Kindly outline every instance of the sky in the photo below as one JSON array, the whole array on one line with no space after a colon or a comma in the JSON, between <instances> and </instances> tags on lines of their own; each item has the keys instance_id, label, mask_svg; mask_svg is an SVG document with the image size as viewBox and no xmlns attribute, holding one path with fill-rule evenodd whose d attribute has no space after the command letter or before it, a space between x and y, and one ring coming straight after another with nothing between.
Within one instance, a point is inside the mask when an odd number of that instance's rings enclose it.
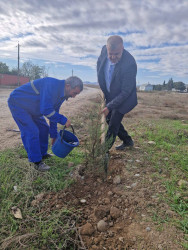
<instances>
[{"instance_id":1,"label":"sky","mask_svg":"<svg viewBox=\"0 0 188 250\"><path fill-rule=\"evenodd\" d=\"M188 85L188 0L97 0L5 0L0 0L0 62L6 63L10 69L17 66L18 49L17 44L20 43L20 62L21 66L25 61L31 60L35 64L46 67L49 76L61 79L65 79L73 74L79 77L84 81L97 82L96 63L102 47L106 43L107 39L110 35L119 35L123 38L124 44L124 48L130 52L134 57L137 63L138 70L137 75L137 85L148 83L153 84L161 84L171 78L175 81L182 81Z\"/></svg>"}]
</instances>

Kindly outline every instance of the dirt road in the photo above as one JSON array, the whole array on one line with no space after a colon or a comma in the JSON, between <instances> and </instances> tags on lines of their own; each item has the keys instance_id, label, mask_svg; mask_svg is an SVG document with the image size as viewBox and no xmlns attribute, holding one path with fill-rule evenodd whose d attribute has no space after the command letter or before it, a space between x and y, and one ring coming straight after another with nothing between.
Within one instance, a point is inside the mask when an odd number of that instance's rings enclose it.
<instances>
[{"instance_id":1,"label":"dirt road","mask_svg":"<svg viewBox=\"0 0 188 250\"><path fill-rule=\"evenodd\" d=\"M5 149L8 148L12 148L22 143L21 139L20 138L20 133L14 132L8 130L18 130L18 128L15 122L12 117L9 109L7 103L7 99L12 90L13 89L4 89L0 88L0 122L1 126L0 133L0 151ZM91 98L93 98L99 94L99 89L90 87L84 87L84 89L82 93L75 98L69 100L63 104L59 112L63 114L69 118L69 114L73 115L77 113L80 109L82 107L86 106Z\"/></svg>"}]
</instances>

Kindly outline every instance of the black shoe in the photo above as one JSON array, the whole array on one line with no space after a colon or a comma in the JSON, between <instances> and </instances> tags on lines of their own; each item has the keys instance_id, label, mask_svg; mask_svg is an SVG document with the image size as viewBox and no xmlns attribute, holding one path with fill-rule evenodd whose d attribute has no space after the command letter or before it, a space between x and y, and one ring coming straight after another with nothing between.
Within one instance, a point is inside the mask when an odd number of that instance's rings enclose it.
<instances>
[{"instance_id":1,"label":"black shoe","mask_svg":"<svg viewBox=\"0 0 188 250\"><path fill-rule=\"evenodd\" d=\"M42 172L43 172L47 171L51 168L43 162L42 161L39 163L34 163L34 168L39 171Z\"/></svg>"},{"instance_id":2,"label":"black shoe","mask_svg":"<svg viewBox=\"0 0 188 250\"><path fill-rule=\"evenodd\" d=\"M42 159L46 159L50 158L54 156L54 154L47 153L47 154L42 157Z\"/></svg>"},{"instance_id":3,"label":"black shoe","mask_svg":"<svg viewBox=\"0 0 188 250\"><path fill-rule=\"evenodd\" d=\"M134 145L134 143L131 139L131 141L124 143L124 142L120 145L116 147L116 150L123 150L128 147L133 147Z\"/></svg>"}]
</instances>

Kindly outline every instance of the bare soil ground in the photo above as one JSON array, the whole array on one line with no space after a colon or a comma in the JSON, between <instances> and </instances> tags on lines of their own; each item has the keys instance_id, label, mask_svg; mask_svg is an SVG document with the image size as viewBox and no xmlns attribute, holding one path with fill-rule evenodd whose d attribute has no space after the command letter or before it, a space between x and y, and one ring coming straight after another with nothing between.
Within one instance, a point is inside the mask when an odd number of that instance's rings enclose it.
<instances>
[{"instance_id":1,"label":"bare soil ground","mask_svg":"<svg viewBox=\"0 0 188 250\"><path fill-rule=\"evenodd\" d=\"M126 117L131 118L129 117L142 120L141 119L145 120L146 119L162 119L183 120L187 120L188 118L188 97L187 93L162 92L154 92L150 93L144 92L138 92L138 103L139 103L134 110L129 113L128 113Z\"/></svg>"},{"instance_id":2,"label":"bare soil ground","mask_svg":"<svg viewBox=\"0 0 188 250\"><path fill-rule=\"evenodd\" d=\"M103 181L100 177L85 174L84 178L78 178L76 182L68 189L57 193L48 193L42 196L42 200L46 201L45 210L58 209L67 205L67 207L75 206L81 216L77 226L80 228L80 234L82 238L82 249L96 249L100 250L105 249L136 249L171 249L171 250L184 248L179 244L183 238L183 233L174 226L169 227L167 222L163 228L152 219L154 210L159 217L165 215L172 219L177 216L164 201L162 203L156 195L157 193L162 195L165 191L164 186L157 180L150 177L156 171L150 163L143 160L143 155L148 153L142 151L142 145L140 145L135 137L135 146L132 150L128 150L121 152L117 152L113 146L111 152L111 157L109 167L109 172L107 180ZM135 109L125 116L124 121L128 129L136 130L135 124L137 124L141 121L149 119L155 120L162 118L188 120L188 95L176 93L145 93L138 93L139 103ZM0 90L0 114L1 120L0 143L0 150L7 148L14 147L20 143L19 134L6 130L17 128L8 109L6 102L7 97L10 91L6 90ZM97 89L91 89L87 87L79 97L67 102L67 107L63 103L61 112L66 115L70 114L70 118L77 114L83 115L87 106L90 102L95 100L96 96L100 91ZM103 219L101 231L97 228L98 223ZM80 203L81 199L85 199L86 202ZM117 139L116 145L119 143Z\"/></svg>"}]
</instances>

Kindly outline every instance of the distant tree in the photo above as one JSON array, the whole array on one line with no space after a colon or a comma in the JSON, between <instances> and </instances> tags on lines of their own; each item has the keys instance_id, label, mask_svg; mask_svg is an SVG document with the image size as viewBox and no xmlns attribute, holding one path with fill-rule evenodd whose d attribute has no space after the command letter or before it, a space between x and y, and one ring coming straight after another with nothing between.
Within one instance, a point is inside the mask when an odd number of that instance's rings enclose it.
<instances>
[{"instance_id":1,"label":"distant tree","mask_svg":"<svg viewBox=\"0 0 188 250\"><path fill-rule=\"evenodd\" d=\"M162 85L158 84L159 85L153 85L153 89L157 91L161 91L162 89Z\"/></svg>"},{"instance_id":2,"label":"distant tree","mask_svg":"<svg viewBox=\"0 0 188 250\"><path fill-rule=\"evenodd\" d=\"M39 78L47 77L48 75L48 68L47 68L44 66L39 66L34 64L30 61L26 61L28 62L23 63L22 67L20 69L20 75L29 77L31 81ZM16 68L11 69L13 70L9 70L9 67L5 64L7 63L0 62L0 73L2 74L6 74L17 75L18 73L18 69Z\"/></svg>"},{"instance_id":3,"label":"distant tree","mask_svg":"<svg viewBox=\"0 0 188 250\"><path fill-rule=\"evenodd\" d=\"M172 90L173 87L174 89L174 83L172 78L170 78L167 84L167 90Z\"/></svg>"},{"instance_id":4,"label":"distant tree","mask_svg":"<svg viewBox=\"0 0 188 250\"><path fill-rule=\"evenodd\" d=\"M31 73L32 71L32 73L30 78L34 80L37 79L41 78L42 76L42 70L40 66L36 65L32 65Z\"/></svg>"},{"instance_id":5,"label":"distant tree","mask_svg":"<svg viewBox=\"0 0 188 250\"><path fill-rule=\"evenodd\" d=\"M47 77L48 75L49 66L48 68L45 66L41 66L42 74L41 75L42 79L43 77Z\"/></svg>"},{"instance_id":6,"label":"distant tree","mask_svg":"<svg viewBox=\"0 0 188 250\"><path fill-rule=\"evenodd\" d=\"M32 65L31 61L26 61L28 62L24 62L22 66L20 72L21 70L21 75L29 77L32 75Z\"/></svg>"},{"instance_id":7,"label":"distant tree","mask_svg":"<svg viewBox=\"0 0 188 250\"><path fill-rule=\"evenodd\" d=\"M182 91L186 89L186 87L184 83L182 82L174 82L174 85L175 89Z\"/></svg>"},{"instance_id":8,"label":"distant tree","mask_svg":"<svg viewBox=\"0 0 188 250\"><path fill-rule=\"evenodd\" d=\"M0 62L0 73L3 74L8 74L9 72L9 67L5 64L7 63L4 63Z\"/></svg>"},{"instance_id":9,"label":"distant tree","mask_svg":"<svg viewBox=\"0 0 188 250\"><path fill-rule=\"evenodd\" d=\"M162 87L161 91L162 90L166 90L167 89L167 85L164 80Z\"/></svg>"},{"instance_id":10,"label":"distant tree","mask_svg":"<svg viewBox=\"0 0 188 250\"><path fill-rule=\"evenodd\" d=\"M12 75L17 75L18 69L16 68L12 68L12 70L8 73Z\"/></svg>"},{"instance_id":11,"label":"distant tree","mask_svg":"<svg viewBox=\"0 0 188 250\"><path fill-rule=\"evenodd\" d=\"M22 66L20 71L22 76L23 75L29 77L30 80L33 80L38 79L44 77L46 77L48 75L47 70L45 66L39 66L34 64L30 61L26 61L28 62L24 62Z\"/></svg>"}]
</instances>

